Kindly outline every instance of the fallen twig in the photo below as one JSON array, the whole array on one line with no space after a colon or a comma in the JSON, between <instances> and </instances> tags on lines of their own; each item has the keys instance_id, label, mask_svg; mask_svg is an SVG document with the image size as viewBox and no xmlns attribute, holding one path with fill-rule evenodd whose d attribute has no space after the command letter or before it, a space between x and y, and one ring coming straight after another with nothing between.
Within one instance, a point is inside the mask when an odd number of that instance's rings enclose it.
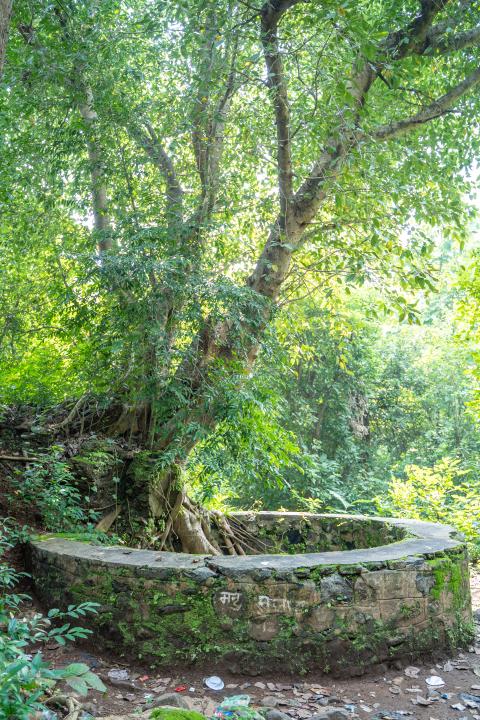
<instances>
[{"instance_id":1,"label":"fallen twig","mask_svg":"<svg viewBox=\"0 0 480 720\"><path fill-rule=\"evenodd\" d=\"M0 460L14 461L27 462L39 461L39 458L37 457L7 455L0 455Z\"/></svg>"}]
</instances>

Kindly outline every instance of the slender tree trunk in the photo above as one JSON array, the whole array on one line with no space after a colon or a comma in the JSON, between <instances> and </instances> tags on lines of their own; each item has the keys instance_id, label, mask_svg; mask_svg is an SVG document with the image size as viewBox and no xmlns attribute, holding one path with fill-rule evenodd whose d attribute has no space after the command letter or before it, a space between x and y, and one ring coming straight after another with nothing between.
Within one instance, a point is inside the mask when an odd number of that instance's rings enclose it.
<instances>
[{"instance_id":1,"label":"slender tree trunk","mask_svg":"<svg viewBox=\"0 0 480 720\"><path fill-rule=\"evenodd\" d=\"M109 214L107 191L104 176L104 167L101 149L95 135L95 126L98 121L98 116L94 108L94 102L92 90L87 86L84 93L84 101L79 103L78 108L87 129L87 148L90 166L92 203L94 218L94 226L99 238L98 245L101 252L112 249L111 224Z\"/></svg>"},{"instance_id":2,"label":"slender tree trunk","mask_svg":"<svg viewBox=\"0 0 480 720\"><path fill-rule=\"evenodd\" d=\"M0 0L0 78L2 77L4 65L9 32L10 23L13 1L14 0Z\"/></svg>"}]
</instances>

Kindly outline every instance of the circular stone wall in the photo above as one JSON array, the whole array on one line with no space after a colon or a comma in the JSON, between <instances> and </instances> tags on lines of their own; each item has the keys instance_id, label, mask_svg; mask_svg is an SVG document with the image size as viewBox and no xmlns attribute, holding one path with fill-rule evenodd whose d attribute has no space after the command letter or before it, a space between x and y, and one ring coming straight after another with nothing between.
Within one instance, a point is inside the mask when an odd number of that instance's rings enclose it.
<instances>
[{"instance_id":1,"label":"circular stone wall","mask_svg":"<svg viewBox=\"0 0 480 720\"><path fill-rule=\"evenodd\" d=\"M235 513L236 517L278 554L218 557L99 546L52 536L31 542L29 554L36 592L47 605L63 608L70 603L93 601L101 605L93 623L106 648L158 664L223 659L231 669L243 671L281 668L299 672L313 670L358 673L375 664L396 659L410 659L425 652L440 651L469 642L472 627L467 554L463 540L448 526L410 520L290 513Z\"/></svg>"}]
</instances>

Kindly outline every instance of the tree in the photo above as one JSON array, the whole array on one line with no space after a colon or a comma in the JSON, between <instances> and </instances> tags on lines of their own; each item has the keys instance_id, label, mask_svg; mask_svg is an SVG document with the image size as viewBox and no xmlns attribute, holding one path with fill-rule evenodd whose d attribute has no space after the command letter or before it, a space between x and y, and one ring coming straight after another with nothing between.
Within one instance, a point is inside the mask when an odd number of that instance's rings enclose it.
<instances>
[{"instance_id":1,"label":"tree","mask_svg":"<svg viewBox=\"0 0 480 720\"><path fill-rule=\"evenodd\" d=\"M415 222L461 225L464 169L471 164L477 142L472 131L479 103L474 91L480 83L478 7L468 1L433 0L372 3L269 0L261 6L234 0L150 4L64 0L40 6L34 19L20 6L4 103L11 117L2 163L10 179L2 199L9 209L2 228L16 267L7 266L11 311L5 314L4 335L21 344L39 330L90 363L88 391L51 430L71 432L87 426L133 442L148 452L135 455L127 473L138 507L162 520L160 548L177 536L187 552L219 552L219 541L203 511L189 500L182 482L182 468L193 447L220 421L229 400L253 365L268 324L287 295L296 296L312 282L328 283L339 277L350 283L395 278L424 287L431 282L422 257L428 253L428 238L415 230ZM46 262L57 267L38 311L18 312L17 275L23 276L37 238ZM225 519L217 516L218 531L232 553L242 549ZM92 388L108 395L100 410L91 402ZM94 227L88 230L87 176ZM42 227L32 227L31 211L42 217ZM28 237L26 250L12 236Z\"/></svg>"}]
</instances>

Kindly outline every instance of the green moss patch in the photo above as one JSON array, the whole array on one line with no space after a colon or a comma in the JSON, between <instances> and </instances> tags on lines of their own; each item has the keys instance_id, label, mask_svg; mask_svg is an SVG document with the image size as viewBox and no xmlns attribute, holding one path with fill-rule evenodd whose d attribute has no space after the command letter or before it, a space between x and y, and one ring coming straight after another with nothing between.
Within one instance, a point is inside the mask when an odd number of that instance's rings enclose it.
<instances>
[{"instance_id":1,"label":"green moss patch","mask_svg":"<svg viewBox=\"0 0 480 720\"><path fill-rule=\"evenodd\" d=\"M183 709L165 707L161 707L153 710L150 717L154 720L205 720L204 716L196 711Z\"/></svg>"}]
</instances>

